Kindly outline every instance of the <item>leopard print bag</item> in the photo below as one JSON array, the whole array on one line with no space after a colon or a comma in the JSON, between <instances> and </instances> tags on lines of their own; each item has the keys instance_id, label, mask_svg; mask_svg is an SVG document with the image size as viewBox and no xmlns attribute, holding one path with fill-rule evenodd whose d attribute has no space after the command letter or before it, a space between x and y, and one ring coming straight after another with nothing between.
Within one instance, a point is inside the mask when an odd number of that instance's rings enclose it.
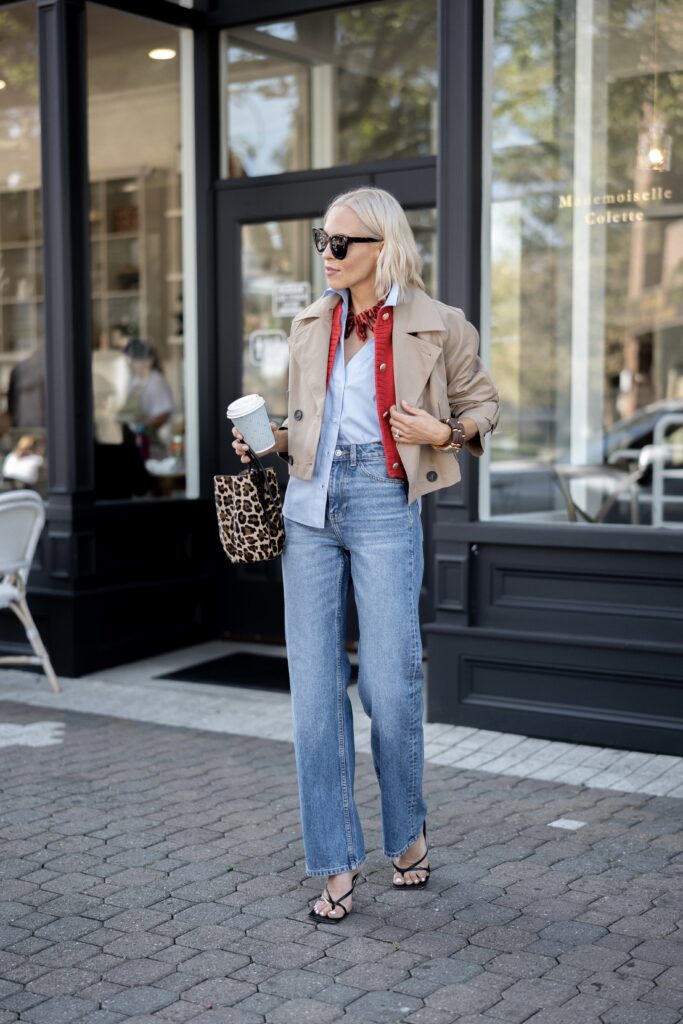
<instances>
[{"instance_id":1,"label":"leopard print bag","mask_svg":"<svg viewBox=\"0 0 683 1024\"><path fill-rule=\"evenodd\" d=\"M280 489L275 470L271 467L265 468L250 448L249 453L253 464L236 475L218 475L214 477L214 488L220 541L227 556L232 563L251 563L274 559L281 554L284 544L285 534Z\"/></svg>"}]
</instances>

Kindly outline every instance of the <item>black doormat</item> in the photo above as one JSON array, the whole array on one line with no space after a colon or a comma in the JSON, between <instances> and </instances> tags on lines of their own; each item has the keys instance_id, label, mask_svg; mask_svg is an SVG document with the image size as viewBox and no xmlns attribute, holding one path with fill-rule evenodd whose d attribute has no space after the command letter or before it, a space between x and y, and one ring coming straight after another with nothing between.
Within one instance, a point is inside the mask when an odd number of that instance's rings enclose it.
<instances>
[{"instance_id":1,"label":"black doormat","mask_svg":"<svg viewBox=\"0 0 683 1024\"><path fill-rule=\"evenodd\" d=\"M190 682L205 683L271 690L289 690L289 681L287 661L284 656L270 656L247 652L236 652L213 660L161 675L155 678ZM351 682L356 682L356 667L352 666Z\"/></svg>"}]
</instances>

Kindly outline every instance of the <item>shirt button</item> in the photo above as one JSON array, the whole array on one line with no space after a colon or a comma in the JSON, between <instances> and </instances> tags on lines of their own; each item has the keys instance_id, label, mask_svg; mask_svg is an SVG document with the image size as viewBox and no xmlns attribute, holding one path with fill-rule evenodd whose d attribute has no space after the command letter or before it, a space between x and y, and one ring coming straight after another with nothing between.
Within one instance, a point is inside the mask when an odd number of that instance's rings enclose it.
<instances>
[{"instance_id":1,"label":"shirt button","mask_svg":"<svg viewBox=\"0 0 683 1024\"><path fill-rule=\"evenodd\" d=\"M383 419L385 419L389 416L390 412L391 411L387 410L382 414Z\"/></svg>"},{"instance_id":2,"label":"shirt button","mask_svg":"<svg viewBox=\"0 0 683 1024\"><path fill-rule=\"evenodd\" d=\"M342 454L342 452L340 449L336 449L334 454L338 456Z\"/></svg>"},{"instance_id":3,"label":"shirt button","mask_svg":"<svg viewBox=\"0 0 683 1024\"><path fill-rule=\"evenodd\" d=\"M296 411L295 409L294 416L295 420L300 421L303 417L303 413L301 409L297 409Z\"/></svg>"},{"instance_id":4,"label":"shirt button","mask_svg":"<svg viewBox=\"0 0 683 1024\"><path fill-rule=\"evenodd\" d=\"M400 463L396 462L392 465L392 467L394 470L399 469L399 464Z\"/></svg>"},{"instance_id":5,"label":"shirt button","mask_svg":"<svg viewBox=\"0 0 683 1024\"><path fill-rule=\"evenodd\" d=\"M379 369L382 373L383 372L386 370L386 363L383 363L379 365Z\"/></svg>"},{"instance_id":6,"label":"shirt button","mask_svg":"<svg viewBox=\"0 0 683 1024\"><path fill-rule=\"evenodd\" d=\"M438 479L438 474L435 470L430 470L426 475L428 481L433 482Z\"/></svg>"},{"instance_id":7,"label":"shirt button","mask_svg":"<svg viewBox=\"0 0 683 1024\"><path fill-rule=\"evenodd\" d=\"M389 319L389 314L390 313L386 312L384 314L383 312L382 319L385 321Z\"/></svg>"}]
</instances>

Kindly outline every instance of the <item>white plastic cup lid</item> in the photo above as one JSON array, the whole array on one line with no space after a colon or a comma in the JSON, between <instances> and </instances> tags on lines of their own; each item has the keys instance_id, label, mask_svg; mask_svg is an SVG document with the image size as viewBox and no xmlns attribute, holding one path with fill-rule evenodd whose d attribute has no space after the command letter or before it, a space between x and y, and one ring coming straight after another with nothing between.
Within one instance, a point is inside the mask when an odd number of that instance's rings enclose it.
<instances>
[{"instance_id":1,"label":"white plastic cup lid","mask_svg":"<svg viewBox=\"0 0 683 1024\"><path fill-rule=\"evenodd\" d=\"M248 415L265 405L265 399L261 396L257 394L248 394L230 403L227 409L227 417L232 420Z\"/></svg>"}]
</instances>

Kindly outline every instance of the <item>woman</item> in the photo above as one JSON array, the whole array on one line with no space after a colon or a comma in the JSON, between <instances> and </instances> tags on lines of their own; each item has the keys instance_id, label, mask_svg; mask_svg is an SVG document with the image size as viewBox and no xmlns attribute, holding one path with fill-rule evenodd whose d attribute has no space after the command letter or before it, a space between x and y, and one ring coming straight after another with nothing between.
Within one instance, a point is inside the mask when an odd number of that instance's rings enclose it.
<instances>
[{"instance_id":1,"label":"woman","mask_svg":"<svg viewBox=\"0 0 683 1024\"><path fill-rule=\"evenodd\" d=\"M169 422L176 408L171 390L163 375L154 346L143 340L134 337L127 344L123 352L127 358L129 371L128 394L120 413L121 418L132 420L133 429L144 436L144 443L141 447L145 457L163 458L168 452L163 429Z\"/></svg>"},{"instance_id":2,"label":"woman","mask_svg":"<svg viewBox=\"0 0 683 1024\"><path fill-rule=\"evenodd\" d=\"M314 229L315 245L323 260L329 287L321 298L294 319L290 340L288 420L274 432L274 449L290 463L290 478L284 505L286 537L283 559L285 621L303 835L308 875L326 877L326 884L311 913L316 920L339 921L351 910L353 889L365 860L363 835L354 798L354 750L352 712L347 690L350 668L345 646L347 584L352 577L359 622L359 696L371 720L372 754L380 786L384 853L393 861L393 887L404 890L424 887L429 877L425 803L423 795L422 658L418 612L423 567L420 495L454 483L461 477L456 456L463 443L476 455L482 454L483 437L498 421L498 393L477 357L478 335L461 313L426 296L420 274L421 262L407 218L395 198L381 189L360 188L337 197L328 207L323 230ZM237 429L233 446L243 462L250 461Z\"/></svg>"}]
</instances>

